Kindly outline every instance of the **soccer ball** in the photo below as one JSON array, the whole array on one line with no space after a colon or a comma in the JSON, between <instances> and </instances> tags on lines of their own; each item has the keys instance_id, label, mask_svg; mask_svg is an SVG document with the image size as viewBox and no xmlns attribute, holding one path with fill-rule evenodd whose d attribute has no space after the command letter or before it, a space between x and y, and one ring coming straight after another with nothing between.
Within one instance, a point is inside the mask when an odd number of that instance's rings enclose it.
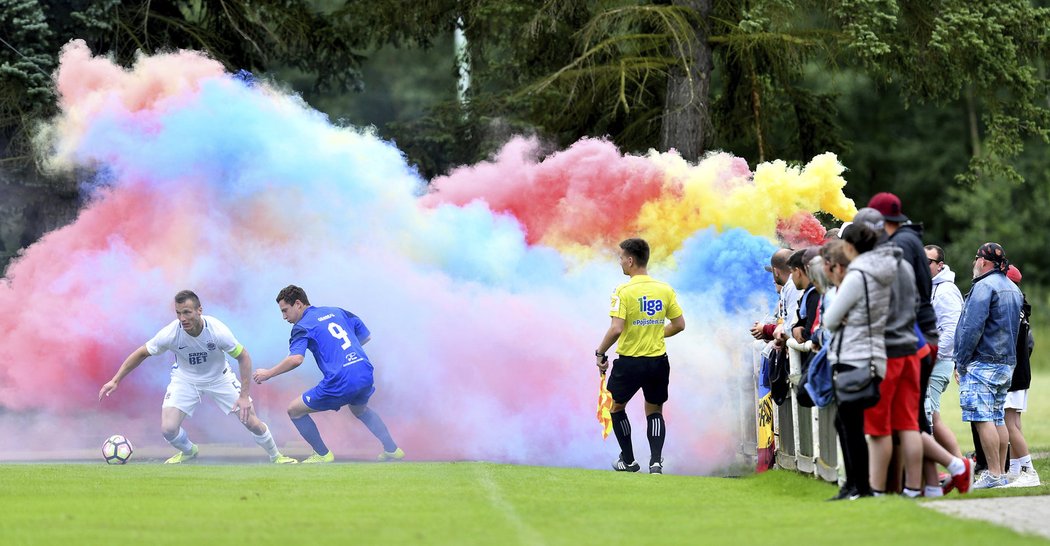
<instances>
[{"instance_id":1,"label":"soccer ball","mask_svg":"<svg viewBox=\"0 0 1050 546\"><path fill-rule=\"evenodd\" d=\"M122 435L113 435L106 440L102 446L102 454L105 460L109 464L124 464L128 462L133 452L133 447L130 441Z\"/></svg>"}]
</instances>

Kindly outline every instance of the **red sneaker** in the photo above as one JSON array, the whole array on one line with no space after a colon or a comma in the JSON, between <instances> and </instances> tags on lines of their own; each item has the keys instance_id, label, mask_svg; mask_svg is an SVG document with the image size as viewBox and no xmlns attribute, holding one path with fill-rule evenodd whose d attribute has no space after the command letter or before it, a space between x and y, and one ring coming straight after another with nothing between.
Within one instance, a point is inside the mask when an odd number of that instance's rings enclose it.
<instances>
[{"instance_id":1,"label":"red sneaker","mask_svg":"<svg viewBox=\"0 0 1050 546\"><path fill-rule=\"evenodd\" d=\"M952 476L951 483L959 490L960 494L965 494L969 491L973 481L973 463L968 457L964 457L963 460L965 467L964 472Z\"/></svg>"},{"instance_id":2,"label":"red sneaker","mask_svg":"<svg viewBox=\"0 0 1050 546\"><path fill-rule=\"evenodd\" d=\"M956 487L952 480L951 476L948 477L940 481L940 483L942 490L942 494L946 496Z\"/></svg>"}]
</instances>

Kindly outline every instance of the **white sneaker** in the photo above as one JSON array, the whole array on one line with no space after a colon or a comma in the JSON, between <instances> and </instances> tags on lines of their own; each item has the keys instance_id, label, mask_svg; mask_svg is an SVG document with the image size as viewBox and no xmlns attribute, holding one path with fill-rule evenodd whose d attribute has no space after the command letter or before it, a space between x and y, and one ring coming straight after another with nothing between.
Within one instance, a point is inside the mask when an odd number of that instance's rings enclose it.
<instances>
[{"instance_id":1,"label":"white sneaker","mask_svg":"<svg viewBox=\"0 0 1050 546\"><path fill-rule=\"evenodd\" d=\"M975 481L972 488L976 490L983 489L999 488L1006 487L1009 483L1009 482L1005 474L996 478L988 473L984 473L981 478Z\"/></svg>"},{"instance_id":2,"label":"white sneaker","mask_svg":"<svg viewBox=\"0 0 1050 546\"><path fill-rule=\"evenodd\" d=\"M1005 488L1019 487L1018 482L1021 475L1020 473L1014 474L1007 472L1006 476L1008 483Z\"/></svg>"},{"instance_id":3,"label":"white sneaker","mask_svg":"<svg viewBox=\"0 0 1050 546\"><path fill-rule=\"evenodd\" d=\"M1023 469L1019 474L1017 478L1012 481L1010 485L1012 487L1037 487L1041 485L1040 479L1037 473L1034 469Z\"/></svg>"}]
</instances>

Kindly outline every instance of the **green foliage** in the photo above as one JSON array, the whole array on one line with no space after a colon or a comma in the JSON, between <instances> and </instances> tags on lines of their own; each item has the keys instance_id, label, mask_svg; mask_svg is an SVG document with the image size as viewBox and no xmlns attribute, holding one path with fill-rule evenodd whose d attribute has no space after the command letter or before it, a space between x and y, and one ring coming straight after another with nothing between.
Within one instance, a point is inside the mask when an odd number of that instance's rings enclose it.
<instances>
[{"instance_id":1,"label":"green foliage","mask_svg":"<svg viewBox=\"0 0 1050 546\"><path fill-rule=\"evenodd\" d=\"M824 151L841 152L847 145L842 141L833 95L805 82L807 70L815 63L822 64L828 59L835 35L821 27L822 20L804 9L805 3L788 0L766 0L749 2L719 2L711 19L712 35L710 39L719 62L715 71L716 94L713 98L712 111L717 137L715 147L729 150L754 162L777 158L803 162Z\"/></svg>"},{"instance_id":2,"label":"green foliage","mask_svg":"<svg viewBox=\"0 0 1050 546\"><path fill-rule=\"evenodd\" d=\"M665 110L668 74L689 65L699 47L711 47L714 63L706 113L713 130L706 144L756 161L779 158L802 162L825 150L836 152L847 167L848 193L862 205L877 190L899 193L909 215L927 225L927 241L945 245L954 268L983 240L999 240L1038 284L1050 281L1050 259L1032 233L1033 226L1050 225L1050 175L1046 159L1050 113L1046 73L1050 17L1044 1L1008 0L996 2L865 0L711 0L711 13L704 18L691 8L701 2L622 0L555 1L551 0L430 0L425 2L340 0L177 0L142 2L111 0L0 0L0 35L21 53L0 45L0 129L6 165L28 160L25 136L34 122L54 110L48 77L61 44L76 36L127 64L139 50L149 53L187 47L206 51L232 70L247 69L292 82L308 101L338 119L375 127L381 136L395 141L426 178L489 157L510 134L536 134L555 147L564 147L583 136L608 136L625 151L640 152L660 147L661 122L667 115L694 115ZM450 36L459 25L468 38L471 84L465 105L455 98L457 67ZM708 44L696 43L697 29L705 30Z\"/></svg>"},{"instance_id":3,"label":"green foliage","mask_svg":"<svg viewBox=\"0 0 1050 546\"><path fill-rule=\"evenodd\" d=\"M8 45L0 47L0 135L8 144L4 159L24 165L30 158L27 144L34 123L53 112L54 100L50 86L50 74L57 64L57 55L62 45L74 38L85 39L95 52L110 54L121 64L130 64L139 52L150 54L182 48L200 49L225 64L229 70L263 71L276 66L291 66L311 75L314 89L353 89L361 86L360 69L363 58L357 51L365 42L347 19L319 11L309 0L262 0L250 2L231 2L224 0L180 0L159 2L123 2L116 0L0 0L0 35Z\"/></svg>"},{"instance_id":4,"label":"green foliage","mask_svg":"<svg viewBox=\"0 0 1050 546\"><path fill-rule=\"evenodd\" d=\"M24 157L28 152L28 136L18 129L26 126L53 108L53 98L50 86L50 71L55 67L55 60L50 48L51 31L46 22L43 9L36 0L0 0L0 39L4 40L0 47L0 146L6 159Z\"/></svg>"},{"instance_id":5,"label":"green foliage","mask_svg":"<svg viewBox=\"0 0 1050 546\"><path fill-rule=\"evenodd\" d=\"M180 48L190 48L203 51L222 62L232 71L241 70L262 71L277 64L289 65L314 75L316 88L350 89L361 85L359 70L363 57L356 52L362 43L343 18L321 12L306 0L263 0L251 2L230 2L223 0L182 0L171 2L124 3L110 0L91 2L85 10L70 14L75 19L87 18L96 22L89 42L95 49L112 53L120 63L129 63L139 51L149 54Z\"/></svg>"}]
</instances>

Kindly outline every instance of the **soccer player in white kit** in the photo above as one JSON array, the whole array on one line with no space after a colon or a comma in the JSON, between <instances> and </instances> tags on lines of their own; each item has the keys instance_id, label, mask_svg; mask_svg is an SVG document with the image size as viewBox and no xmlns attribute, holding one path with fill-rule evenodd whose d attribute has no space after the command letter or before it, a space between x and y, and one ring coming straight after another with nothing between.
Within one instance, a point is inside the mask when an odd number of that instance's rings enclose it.
<instances>
[{"instance_id":1,"label":"soccer player in white kit","mask_svg":"<svg viewBox=\"0 0 1050 546\"><path fill-rule=\"evenodd\" d=\"M180 452L167 460L165 464L177 464L195 458L199 448L189 440L186 432L181 426L183 420L194 413L204 394L211 396L222 410L228 414L236 412L241 422L252 434L256 443L265 450L273 463L284 464L297 463L296 459L284 456L279 452L267 425L256 416L249 395L252 362L247 350L236 340L229 328L217 319L203 314L199 298L193 291L184 290L175 295L176 319L126 358L113 378L102 387L99 393L100 400L117 389L118 383L147 358L170 350L175 356L171 377L163 402L161 427L164 438ZM235 377L226 359L226 353L238 361L241 382Z\"/></svg>"}]
</instances>

